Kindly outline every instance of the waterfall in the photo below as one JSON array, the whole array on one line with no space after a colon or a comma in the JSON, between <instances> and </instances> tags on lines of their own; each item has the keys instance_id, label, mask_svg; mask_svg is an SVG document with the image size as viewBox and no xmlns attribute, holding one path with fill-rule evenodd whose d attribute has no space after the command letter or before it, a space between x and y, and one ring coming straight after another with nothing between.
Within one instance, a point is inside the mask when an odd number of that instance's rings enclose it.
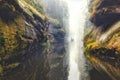
<instances>
[{"instance_id":1,"label":"waterfall","mask_svg":"<svg viewBox=\"0 0 120 80\"><path fill-rule=\"evenodd\" d=\"M69 44L68 45L69 61L69 73L68 80L89 80L88 76L88 72L86 70L86 59L85 61L83 46L84 48L83 42L84 32L84 28L86 24L86 20L88 11L88 4L87 0L66 0L68 6L69 16L69 26L67 26L68 32L68 40Z\"/></svg>"},{"instance_id":2,"label":"waterfall","mask_svg":"<svg viewBox=\"0 0 120 80\"><path fill-rule=\"evenodd\" d=\"M88 5L89 1L87 0L42 0L44 3L46 7L46 13L51 17L59 19L64 21L66 19L66 15L63 14L66 13L65 10L61 10L61 8L67 8L62 5L61 6L62 2L66 2L65 3L67 7L68 14L68 18L67 25L69 26L66 26L67 36L68 47L67 51L69 56L67 56L68 60L69 70L68 80L89 80L89 76L86 68L86 61L84 56L84 52L83 48L84 48L83 42L84 34L84 28L86 24L86 20L88 13ZM65 21L64 25L66 23Z\"/></svg>"}]
</instances>

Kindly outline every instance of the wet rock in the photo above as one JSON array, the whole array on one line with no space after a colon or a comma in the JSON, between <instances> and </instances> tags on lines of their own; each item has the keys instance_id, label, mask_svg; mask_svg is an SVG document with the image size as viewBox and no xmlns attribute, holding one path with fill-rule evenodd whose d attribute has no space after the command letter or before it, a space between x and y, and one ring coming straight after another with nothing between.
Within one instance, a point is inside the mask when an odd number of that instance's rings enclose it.
<instances>
[{"instance_id":1,"label":"wet rock","mask_svg":"<svg viewBox=\"0 0 120 80\"><path fill-rule=\"evenodd\" d=\"M41 48L37 46L47 41L47 37L46 30L48 28L47 25L47 18L45 14L43 14L43 12L38 11L35 6L31 6L29 2L30 1L24 0L2 0L4 1L0 1L0 60L1 58L0 63L0 75L3 75L4 77L9 74L6 73L15 69L19 66L22 61L25 60L25 55L30 55L37 54L37 52L33 52L37 49L35 48L39 49ZM40 51L39 53L41 54Z\"/></svg>"},{"instance_id":2,"label":"wet rock","mask_svg":"<svg viewBox=\"0 0 120 80\"><path fill-rule=\"evenodd\" d=\"M119 62L120 54L120 41L119 43L120 31L119 33L120 29L119 25L120 19L120 0L93 0L91 1L90 20L92 28L88 28L91 29L89 33L85 37L85 53L87 58L91 63L97 70L103 71L109 75L113 80L119 80L120 76L120 66Z\"/></svg>"}]
</instances>

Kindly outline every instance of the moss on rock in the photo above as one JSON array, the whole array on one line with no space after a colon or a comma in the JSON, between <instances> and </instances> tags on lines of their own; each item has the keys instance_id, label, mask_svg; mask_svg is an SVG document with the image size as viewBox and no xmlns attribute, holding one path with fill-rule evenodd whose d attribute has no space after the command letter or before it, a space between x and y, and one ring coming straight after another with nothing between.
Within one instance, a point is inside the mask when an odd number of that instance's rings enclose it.
<instances>
[{"instance_id":1,"label":"moss on rock","mask_svg":"<svg viewBox=\"0 0 120 80\"><path fill-rule=\"evenodd\" d=\"M47 29L46 30L47 22L47 18L45 14L41 14L43 13L41 9L41 12L35 9L34 6L30 5L31 4L23 0L2 0L0 3L0 75L4 75L4 71L5 71L9 68L13 68L17 67L20 63L15 61L21 61L14 58L21 56L22 58L22 55L30 53L26 50L31 46L28 46L34 44L32 43L37 43L39 44L47 40L47 35L44 35ZM12 61L12 59L16 59L16 60ZM25 52L22 52L23 51Z\"/></svg>"}]
</instances>

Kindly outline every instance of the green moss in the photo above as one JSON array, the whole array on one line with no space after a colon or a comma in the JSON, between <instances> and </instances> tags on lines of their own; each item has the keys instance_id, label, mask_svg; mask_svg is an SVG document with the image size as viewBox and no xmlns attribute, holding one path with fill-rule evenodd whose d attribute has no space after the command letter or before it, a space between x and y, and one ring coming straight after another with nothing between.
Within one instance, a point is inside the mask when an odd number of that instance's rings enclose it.
<instances>
[{"instance_id":1,"label":"green moss","mask_svg":"<svg viewBox=\"0 0 120 80\"><path fill-rule=\"evenodd\" d=\"M87 45L85 48L85 55L88 59L90 57L90 53L89 55L90 51L90 45Z\"/></svg>"},{"instance_id":2,"label":"green moss","mask_svg":"<svg viewBox=\"0 0 120 80\"><path fill-rule=\"evenodd\" d=\"M31 0L25 0L28 4L32 5L37 11L43 14L45 14L45 13L42 6L40 5L42 5L40 1L38 2L37 2L33 0L29 1Z\"/></svg>"},{"instance_id":3,"label":"green moss","mask_svg":"<svg viewBox=\"0 0 120 80\"><path fill-rule=\"evenodd\" d=\"M1 64L0 67L0 77L3 73L3 68Z\"/></svg>"},{"instance_id":4,"label":"green moss","mask_svg":"<svg viewBox=\"0 0 120 80\"><path fill-rule=\"evenodd\" d=\"M11 64L10 64L6 67L8 68L12 68L10 69L15 68L21 64L19 63L13 63Z\"/></svg>"},{"instance_id":5,"label":"green moss","mask_svg":"<svg viewBox=\"0 0 120 80\"><path fill-rule=\"evenodd\" d=\"M55 68L59 66L61 64L59 63L55 63L57 64L53 64L52 63L51 68Z\"/></svg>"}]
</instances>

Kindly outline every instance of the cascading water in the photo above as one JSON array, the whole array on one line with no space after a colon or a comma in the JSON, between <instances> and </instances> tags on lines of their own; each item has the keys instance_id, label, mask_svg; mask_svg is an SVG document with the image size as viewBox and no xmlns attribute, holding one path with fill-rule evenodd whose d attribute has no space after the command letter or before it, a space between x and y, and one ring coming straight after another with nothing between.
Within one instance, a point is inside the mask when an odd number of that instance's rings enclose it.
<instances>
[{"instance_id":1,"label":"cascading water","mask_svg":"<svg viewBox=\"0 0 120 80\"><path fill-rule=\"evenodd\" d=\"M68 15L68 23L65 23L69 25L65 27L67 28L66 29L68 34L67 33L68 37L67 35L68 48L69 62L68 60L69 66L69 71L68 80L89 80L89 76L87 71L86 70L86 61L84 55L83 46L84 48L83 44L84 32L84 28L86 24L86 20L88 12L88 0L50 0L52 1L48 0L44 0L46 1L43 0L45 4L46 6L46 8L48 15L51 15L56 18L57 15L58 17L58 14L62 14L65 12L58 9L57 10L58 6L53 6L54 5L56 5L62 2L65 2L66 3L68 8L67 7ZM62 21L63 20L67 17L65 15L61 15L63 16L62 19L63 17ZM63 6L59 6L59 7L66 8ZM50 2L53 1L54 3ZM54 4L55 3L57 4Z\"/></svg>"},{"instance_id":2,"label":"cascading water","mask_svg":"<svg viewBox=\"0 0 120 80\"><path fill-rule=\"evenodd\" d=\"M84 47L83 45L84 29L86 22L87 15L88 11L88 1L86 0L66 0L68 6L69 16L69 26L67 27L68 31L68 39L69 43L68 45L69 61L69 73L68 80L89 80L88 75L88 73L86 71L86 60L85 62L83 47Z\"/></svg>"}]
</instances>

